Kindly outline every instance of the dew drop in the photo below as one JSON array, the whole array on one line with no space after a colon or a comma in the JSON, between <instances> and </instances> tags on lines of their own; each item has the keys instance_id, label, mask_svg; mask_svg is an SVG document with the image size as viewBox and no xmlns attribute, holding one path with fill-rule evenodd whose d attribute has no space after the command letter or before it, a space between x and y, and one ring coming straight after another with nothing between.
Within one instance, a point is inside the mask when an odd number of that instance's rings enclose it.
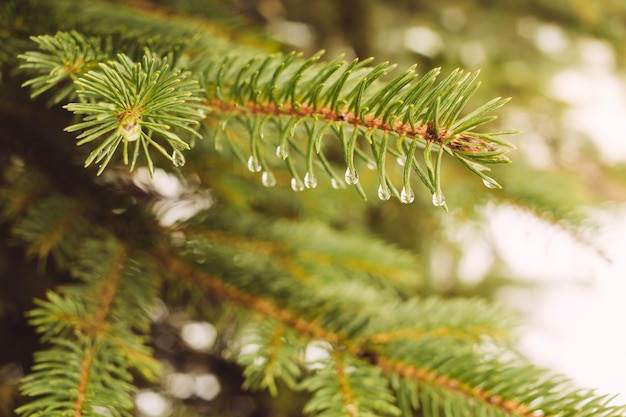
<instances>
[{"instance_id":1,"label":"dew drop","mask_svg":"<svg viewBox=\"0 0 626 417\"><path fill-rule=\"evenodd\" d=\"M141 125L134 120L128 120L126 121L122 120L122 124L118 127L118 134L127 142L134 142L138 140L141 136Z\"/></svg>"},{"instance_id":2,"label":"dew drop","mask_svg":"<svg viewBox=\"0 0 626 417\"><path fill-rule=\"evenodd\" d=\"M186 160L183 154L179 151L174 150L172 153L172 161L173 165L177 167L181 167L185 165L186 161Z\"/></svg>"},{"instance_id":3,"label":"dew drop","mask_svg":"<svg viewBox=\"0 0 626 417\"><path fill-rule=\"evenodd\" d=\"M339 189L344 188L343 183L335 178L331 178L331 185L333 189Z\"/></svg>"},{"instance_id":4,"label":"dew drop","mask_svg":"<svg viewBox=\"0 0 626 417\"><path fill-rule=\"evenodd\" d=\"M250 156L247 163L248 168L250 172L260 172L262 168L257 158L253 156Z\"/></svg>"},{"instance_id":5,"label":"dew drop","mask_svg":"<svg viewBox=\"0 0 626 417\"><path fill-rule=\"evenodd\" d=\"M445 198L443 194L439 191L437 192L435 192L432 197L432 201L433 205L437 207L441 207L445 205Z\"/></svg>"},{"instance_id":6,"label":"dew drop","mask_svg":"<svg viewBox=\"0 0 626 417\"><path fill-rule=\"evenodd\" d=\"M376 165L375 163L370 161L370 162L367 163L367 168L370 170L374 170L376 169Z\"/></svg>"},{"instance_id":7,"label":"dew drop","mask_svg":"<svg viewBox=\"0 0 626 417\"><path fill-rule=\"evenodd\" d=\"M281 147L279 144L276 149L276 156L279 158L284 159L282 160L287 159L288 155L288 152L286 147Z\"/></svg>"},{"instance_id":8,"label":"dew drop","mask_svg":"<svg viewBox=\"0 0 626 417\"><path fill-rule=\"evenodd\" d=\"M317 184L317 180L316 176L312 173L311 172L307 172L304 177L304 183L305 187L310 189L315 188L316 188Z\"/></svg>"},{"instance_id":9,"label":"dew drop","mask_svg":"<svg viewBox=\"0 0 626 417\"><path fill-rule=\"evenodd\" d=\"M291 181L291 187L293 191L299 192L304 190L304 185L302 182L295 178L292 178Z\"/></svg>"},{"instance_id":10,"label":"dew drop","mask_svg":"<svg viewBox=\"0 0 626 417\"><path fill-rule=\"evenodd\" d=\"M405 204L409 204L413 202L415 198L415 196L413 190L409 188L403 187L401 191L400 198L401 202Z\"/></svg>"},{"instance_id":11,"label":"dew drop","mask_svg":"<svg viewBox=\"0 0 626 417\"><path fill-rule=\"evenodd\" d=\"M405 166L406 162L406 158L401 157L397 157L396 160L397 164L400 166Z\"/></svg>"},{"instance_id":12,"label":"dew drop","mask_svg":"<svg viewBox=\"0 0 626 417\"><path fill-rule=\"evenodd\" d=\"M272 172L268 171L264 171L262 174L262 184L266 187L274 187L276 184L276 179Z\"/></svg>"},{"instance_id":13,"label":"dew drop","mask_svg":"<svg viewBox=\"0 0 626 417\"><path fill-rule=\"evenodd\" d=\"M485 186L486 187L492 189L498 188L494 183L489 181L485 179L482 179L483 183Z\"/></svg>"},{"instance_id":14,"label":"dew drop","mask_svg":"<svg viewBox=\"0 0 626 417\"><path fill-rule=\"evenodd\" d=\"M390 199L391 197L391 193L390 189L381 185L380 185L378 189L378 198L383 201L386 201Z\"/></svg>"},{"instance_id":15,"label":"dew drop","mask_svg":"<svg viewBox=\"0 0 626 417\"><path fill-rule=\"evenodd\" d=\"M359 177L358 172L354 169L347 168L346 172L345 173L345 182L350 185L353 185L358 183L359 181Z\"/></svg>"}]
</instances>

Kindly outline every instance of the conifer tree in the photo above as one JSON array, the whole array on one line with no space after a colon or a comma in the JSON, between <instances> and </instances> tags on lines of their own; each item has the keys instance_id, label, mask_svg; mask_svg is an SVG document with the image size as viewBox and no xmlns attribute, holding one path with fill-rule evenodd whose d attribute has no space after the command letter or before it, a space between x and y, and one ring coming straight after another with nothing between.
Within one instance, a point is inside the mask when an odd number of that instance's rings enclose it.
<instances>
[{"instance_id":1,"label":"conifer tree","mask_svg":"<svg viewBox=\"0 0 626 417\"><path fill-rule=\"evenodd\" d=\"M249 415L239 390L255 393L255 404L288 402L290 412L314 416L606 416L626 416L626 409L599 394L529 362L514 350L518 316L489 299L488 289L440 291L431 278L436 251L447 251L444 230L464 218L473 220L488 201L508 202L545 216L575 234L576 220L563 210L563 199L542 189L573 183L571 177L555 178L551 184L528 184L536 169L520 160L508 165L517 127L496 120L514 86L498 79L479 89L482 77L477 70L402 65L407 57L363 57L376 49L372 31L386 21L374 1L284 3L285 13L326 5L330 15L310 11L300 19L337 31L344 30L359 56L334 55L319 49L298 52L272 38L251 15L242 16L229 1L143 1L7 0L0 5L0 119L0 202L3 240L1 316L25 316L36 341L11 328L2 329L6 356L32 364L16 389L1 390L2 413L24 416L131 416L136 412L136 390L151 387L171 396L177 415ZM190 357L219 377L223 392L207 404L176 399L175 375L193 371ZM217 339L194 354L179 345L175 313L189 321L211 323ZM439 3L419 6L394 0L389 6L402 11L433 13ZM586 26L587 33L613 41L622 40L609 25ZM558 20L579 19L577 12L536 2ZM357 19L352 32L340 28L340 20ZM267 415L287 411L267 404Z\"/></svg>"}]
</instances>

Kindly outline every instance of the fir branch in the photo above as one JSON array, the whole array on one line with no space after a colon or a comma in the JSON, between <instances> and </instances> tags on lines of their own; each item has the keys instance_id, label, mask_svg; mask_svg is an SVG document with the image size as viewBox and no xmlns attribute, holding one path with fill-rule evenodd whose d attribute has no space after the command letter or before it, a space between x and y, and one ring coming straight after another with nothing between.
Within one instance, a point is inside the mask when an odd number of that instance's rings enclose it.
<instances>
[{"instance_id":1,"label":"fir branch","mask_svg":"<svg viewBox=\"0 0 626 417\"><path fill-rule=\"evenodd\" d=\"M141 58L143 48L147 47L160 55L172 54L174 59L190 69L205 65L207 57L221 56L235 47L245 49L244 43L260 48L272 45L277 48L276 44L256 31L248 37L238 28L232 28L225 22L216 20L214 14L210 20L196 15L181 15L171 8L161 7L143 2L127 2L123 3L95 0L83 4L78 9L74 0L42 0L41 10L57 15L56 27L60 30L72 29L82 33L97 37L112 37L114 49L118 51L124 51L135 58ZM207 5L203 5L203 12L207 12Z\"/></svg>"},{"instance_id":2,"label":"fir branch","mask_svg":"<svg viewBox=\"0 0 626 417\"><path fill-rule=\"evenodd\" d=\"M100 298L99 303L95 311L93 311L89 320L95 327L86 331L87 335L91 337L97 335L109 316L110 311L117 292L118 291L124 265L127 261L128 249L121 245L111 258L109 270L102 280L102 284L100 290Z\"/></svg>"},{"instance_id":3,"label":"fir branch","mask_svg":"<svg viewBox=\"0 0 626 417\"><path fill-rule=\"evenodd\" d=\"M626 411L623 407L609 405L610 399L596 396L593 392L573 389L567 380L547 373L540 369L505 359L504 351L496 345L486 344L493 352L486 360L483 341L467 340L464 335L459 338L455 332L437 331L417 339L392 340L382 345L366 338L367 331L361 332L361 336L346 328L342 330L329 322L329 318L310 319L295 309L280 307L268 299L249 293L172 256L167 248L159 248L154 255L173 276L196 283L216 297L285 324L312 340L324 340L334 349L344 352L354 358L382 370L393 383L394 390L400 398L407 389L413 398L397 401L431 407L426 415L439 415L438 408L443 407L454 415L468 412L477 413L493 412L502 416L533 416L538 414L549 417L576 410L582 415L615 416ZM305 383L306 389L321 390L320 398L329 399L328 381ZM311 405L310 411L316 412L326 410L327 400L319 400ZM334 369L328 375L322 372L311 377L314 382L331 374L337 379L337 373ZM352 325L360 319L352 317ZM364 368L356 366L355 373Z\"/></svg>"},{"instance_id":4,"label":"fir branch","mask_svg":"<svg viewBox=\"0 0 626 417\"><path fill-rule=\"evenodd\" d=\"M356 60L349 64L336 59L324 64L318 62L320 53L305 61L293 54L288 56L272 55L264 59L227 56L220 62L213 62L205 72L203 82L210 106L216 111L208 116L221 120L217 134L231 124L239 123L250 140L248 166L254 172L262 169L269 173L269 165L258 163L260 148L274 146L279 157L285 159L295 179L295 184L299 184L298 177L290 165L288 147L304 156L306 168L304 187L315 188L317 182L313 167L321 164L335 182L335 177L325 162L321 143L324 135L332 132L341 139L347 167L345 182L358 187L358 172L354 164L355 155L380 168L381 198L386 199L391 195L389 176L384 166L387 155L404 159L405 172L402 184L403 194L393 193L406 203L412 202L410 176L412 168L434 196L433 204L445 207L440 178L441 155L445 151L482 178L488 187L496 188L500 185L484 173L489 169L484 165L510 161L504 155L512 145L493 134L474 133L474 129L494 119L492 112L506 103L507 99L496 98L462 117L462 111L476 89L477 73L467 74L457 70L434 86L438 70L430 72L416 82L413 67L387 82L374 82L388 71L387 63L371 68ZM360 135L374 148L371 156L363 155L355 145ZM265 131L271 126L281 140L273 143L264 139ZM306 146L295 138L298 125L308 139ZM415 157L417 148L425 149L423 167ZM397 150L387 149L388 135L397 142ZM431 164L431 152L437 152L437 163Z\"/></svg>"},{"instance_id":5,"label":"fir branch","mask_svg":"<svg viewBox=\"0 0 626 417\"><path fill-rule=\"evenodd\" d=\"M57 265L64 266L72 256L71 251L78 246L75 237L78 230L84 230L87 225L75 219L80 218L81 206L71 199L58 195L53 195L47 198L43 198L33 203L29 208L25 216L17 221L14 225L13 233L17 237L28 243L27 256L34 256L38 258L40 268L44 267L48 255L52 253ZM34 189L21 197L24 199L29 198L32 192L40 188L35 181Z\"/></svg>"},{"instance_id":6,"label":"fir branch","mask_svg":"<svg viewBox=\"0 0 626 417\"><path fill-rule=\"evenodd\" d=\"M260 255L259 262L264 263L269 260L278 264L292 275L304 283L323 279L327 275L318 272L325 267L332 269L335 281L341 270L345 270L346 279L362 278L366 282L376 281L383 287L389 287L404 294L413 291L423 283L416 272L418 267L413 256L407 252L391 246L360 233L339 233L318 222L271 221L263 217L236 210L219 211L211 210L193 218L185 224L188 233L183 250L192 253L201 253L201 257L209 257L213 252L210 248L219 248L230 247L243 253L254 253ZM316 272L309 272L314 265ZM367 238L367 246L361 243Z\"/></svg>"},{"instance_id":7,"label":"fir branch","mask_svg":"<svg viewBox=\"0 0 626 417\"><path fill-rule=\"evenodd\" d=\"M73 274L87 285L66 287L61 295L50 291L47 300L37 301L38 307L29 314L31 323L50 345L48 349L35 355L35 363L32 373L24 379L21 389L24 395L38 397L16 411L23 416L34 416L44 414L52 416L65 416L71 409L73 417L100 415L103 409L115 416L129 416L128 410L134 405L130 395L133 389L131 369L136 369L148 378L154 378L157 368L142 338L134 333L133 329L146 329L145 309L139 320L133 310L144 308L154 295L154 286L147 283L131 284L144 274L150 281L150 275L133 265L128 248L112 239L103 241L91 240L83 243L82 251L70 265ZM144 294L138 292L134 285L140 285Z\"/></svg>"},{"instance_id":8,"label":"fir branch","mask_svg":"<svg viewBox=\"0 0 626 417\"><path fill-rule=\"evenodd\" d=\"M132 170L136 165L140 151L144 153L150 174L155 170L148 147L154 147L177 167L185 164L184 151L191 148L180 136L183 132L192 136L200 136L193 128L204 115L203 107L199 102L197 82L190 78L190 73L170 68L167 58L160 58L147 50L141 63L135 63L126 55L119 55L118 60L100 64L99 68L89 72L75 82L80 103L70 103L64 107L76 114L84 115L83 122L72 125L65 129L70 132L84 130L77 138L80 145L97 140L106 135L103 141L90 154L85 162L85 166L95 163L99 164L98 174L103 172L119 145L123 145L123 162ZM173 151L168 151L155 137L164 141ZM133 155L129 157L129 148L134 146Z\"/></svg>"},{"instance_id":9,"label":"fir branch","mask_svg":"<svg viewBox=\"0 0 626 417\"><path fill-rule=\"evenodd\" d=\"M55 349L38 355L35 370L23 383L22 388L25 395L46 395L17 410L25 416L35 415L39 412L49 412L52 416L56 412L64 416L70 402L74 417L94 414L88 407L99 406L107 406L128 408L130 398L118 398L122 402L117 404L91 403L92 399L87 397L96 395L93 390L94 379L99 379L94 373L96 367L96 356L100 356L105 346L99 343L106 328L106 321L116 291L127 254L125 248L119 247L107 266L108 272L103 279L102 287L103 291L95 310L88 313L86 317L62 317L58 308L69 307L73 304L54 296L47 302L42 302L40 309L31 312L32 322L44 336L53 342ZM50 354L53 352L66 356L68 361L76 367L67 373L74 381L74 389L60 397L58 387L52 386L45 388L42 384L60 363L51 361ZM81 324L74 329L78 340L62 341L58 337L63 322L72 327L70 323ZM108 392L106 385L98 387L96 391L104 390L96 396L103 397ZM56 401L50 401L56 397Z\"/></svg>"},{"instance_id":10,"label":"fir branch","mask_svg":"<svg viewBox=\"0 0 626 417\"><path fill-rule=\"evenodd\" d=\"M51 105L76 98L76 93L73 83L76 79L95 67L101 62L109 59L112 54L112 47L110 41L104 43L100 38L92 37L87 38L73 30L72 32L58 32L55 36L45 35L31 37L41 51L29 51L17 57L25 61L19 68L36 76L23 83L23 87L31 87L31 97L36 97L54 88L56 90L51 99Z\"/></svg>"},{"instance_id":11,"label":"fir branch","mask_svg":"<svg viewBox=\"0 0 626 417\"><path fill-rule=\"evenodd\" d=\"M406 404L413 404L413 408L432 408L429 415L439 415L442 409L452 416L469 412L473 415L483 413L487 410L495 415L533 417L539 415L549 417L566 415L615 417L625 415L626 407L611 404L612 397L597 395L594 391L575 388L569 379L551 374L544 370L514 361L492 360L477 365L482 368L483 377L477 377L475 383L452 377L430 369L418 367L405 362L380 356L377 363L386 372L392 374L392 385L397 393L406 397L401 401ZM452 369L456 366L440 360L442 365ZM471 373L463 370L464 377L468 378ZM470 359L466 354L462 359ZM459 402L460 398L468 401ZM418 398L417 393L423 394Z\"/></svg>"},{"instance_id":12,"label":"fir branch","mask_svg":"<svg viewBox=\"0 0 626 417\"><path fill-rule=\"evenodd\" d=\"M460 116L477 87L475 81L478 75L455 71L435 86L438 70L431 71L418 80L412 67L387 82L377 81L394 67L384 63L372 68L366 67L370 60L345 62L339 58L320 64L321 52L304 61L299 54L279 55L260 55L257 50L250 59L227 54L222 58L210 56L194 65L195 75L202 79L209 106L214 110L220 126L216 136L235 120L248 130L249 145L247 163L252 172L263 170L263 183L273 187L275 179L262 149L268 145L263 138L266 126L272 125L281 139L275 146L291 173L293 189L315 188L318 182L316 170L322 168L330 176L333 186L344 187L343 183L332 170L322 149L324 134L331 133L339 138L344 148L346 168L345 183L354 186L361 195L365 194L359 182L354 155L379 168L379 197L385 200L394 195L406 204L414 200L410 176L412 169L432 194L434 205L446 208L440 177L442 153L446 152L469 168L490 188L500 188L499 184L485 173L489 169L484 165L510 161L504 155L512 145L493 134L474 133L475 128L494 119L491 113L507 101L498 97L464 116ZM123 144L123 162L133 169L142 150L151 173L154 167L148 148L150 144L177 166L184 165L183 151L190 145L169 129L174 126L193 136L198 134L191 128L205 114L200 104L189 98L169 107L168 111L178 116L168 117L166 111L150 113L148 107L159 98L147 98L139 107L125 99L126 90L143 97L128 74L130 58L119 57L119 62L102 64L76 81L80 101L96 100L95 103L71 103L67 108L76 113L86 115L84 122L69 126L68 131L86 130L79 137L81 145L107 135L102 144L92 151L85 164L98 163L102 173L119 145ZM402 159L405 167L400 193L393 185L384 164L387 155ZM49 61L61 61L62 52L51 50L52 59L29 52L36 70L44 70ZM298 167L288 156L290 148L304 157L304 182L297 171ZM355 145L360 136L372 145L372 154L368 156ZM389 149L381 143L389 136L396 140L397 150ZM293 138L299 125L309 139L299 140ZM422 166L416 156L417 148L427 148ZM161 142L152 139L153 133L166 141L172 151L167 150ZM431 165L430 151L437 152L437 164ZM197 57L196 46L187 45L190 53ZM129 145L136 147L129 157Z\"/></svg>"},{"instance_id":13,"label":"fir branch","mask_svg":"<svg viewBox=\"0 0 626 417\"><path fill-rule=\"evenodd\" d=\"M14 220L23 212L27 209L47 190L50 185L48 181L42 176L33 172L25 176L21 169L17 169L13 166L8 168L4 174L13 186L0 189L1 216L3 220Z\"/></svg>"},{"instance_id":14,"label":"fir branch","mask_svg":"<svg viewBox=\"0 0 626 417\"><path fill-rule=\"evenodd\" d=\"M395 406L395 398L389 389L388 381L378 368L370 366L355 360L343 352L334 349L329 353L329 358L322 361L324 367L304 380L301 384L301 388L314 392L314 397L305 405L304 412L308 414L322 416L346 416L350 417L367 416L397 416L401 414L400 409Z\"/></svg>"},{"instance_id":15,"label":"fir branch","mask_svg":"<svg viewBox=\"0 0 626 417\"><path fill-rule=\"evenodd\" d=\"M190 281L203 288L209 289L211 294L218 299L221 299L260 313L264 316L270 317L282 322L294 328L300 332L318 339L322 339L334 344L339 342L340 336L325 330L318 325L296 316L288 310L280 308L269 300L254 296L240 290L236 287L216 277L199 270L187 262L173 256L171 250L166 247L160 247L153 251L154 258L169 274Z\"/></svg>"},{"instance_id":16,"label":"fir branch","mask_svg":"<svg viewBox=\"0 0 626 417\"><path fill-rule=\"evenodd\" d=\"M278 394L277 379L284 380L289 388L296 389L301 373L300 365L293 359L299 355L300 344L295 339L291 329L287 328L284 323L267 320L259 322L255 321L244 329L239 337L241 345L240 352L236 361L245 368L243 374L245 378L243 389L267 389L273 397Z\"/></svg>"}]
</instances>

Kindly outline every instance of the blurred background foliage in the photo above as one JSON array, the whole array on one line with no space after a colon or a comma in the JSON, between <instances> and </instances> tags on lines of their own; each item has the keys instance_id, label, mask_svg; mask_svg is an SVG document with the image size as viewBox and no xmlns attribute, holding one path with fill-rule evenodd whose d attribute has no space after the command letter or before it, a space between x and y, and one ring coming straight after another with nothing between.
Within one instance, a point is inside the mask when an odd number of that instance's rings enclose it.
<instances>
[{"instance_id":1,"label":"blurred background foliage","mask_svg":"<svg viewBox=\"0 0 626 417\"><path fill-rule=\"evenodd\" d=\"M353 191L337 191L322 183L314 192L294 193L288 188L288 174L276 177L281 186L268 190L238 162L200 151L189 157L188 166L202 164L206 177L187 180L210 185L213 197L236 208L285 217L322 220L337 229L372 233L419 255L423 292L452 296L471 295L497 300L500 290L518 285L542 285L519 280L490 231L488 216L503 207L535 218L601 257L603 246L593 238L595 224L589 218L590 210L605 208L622 209L626 196L626 137L617 127L624 114L606 114L609 110L591 111L600 106L592 92L607 80L623 90L626 59L626 2L619 0L342 0L160 0L156 1L132 0L134 4L220 21L220 30L235 39L259 43L270 49L299 50L308 55L325 48L327 59L341 54L397 63L401 70L417 62L420 74L440 65L445 74L458 67L469 70L480 69L482 86L473 102L484 102L496 96L509 96L514 99L498 112L501 129L518 129L523 132L511 138L518 149L510 154L513 164L494 168L494 176L503 186L503 190L487 190L477 178L464 174L461 167L447 163L443 177L450 214L433 208L428 193L417 193L413 205L371 200L364 202ZM243 393L239 388L242 381L239 369L210 353L221 346L218 339L213 350L194 349L193 336L186 339L184 329L192 318L208 314L181 307L165 306L155 314L154 343L158 357L168 362L162 388L178 399L160 411L173 416L226 415L239 416L298 415L302 399L284 395L270 401L266 393ZM11 415L11 408L21 401L16 397L16 382L29 366L37 339L22 316L31 306L31 299L68 278L47 273L44 279L6 239L8 225L0 225L3 243L0 259L0 396L0 415ZM220 394L211 399L195 395L188 375L218 375ZM181 196L162 196L154 208L162 214L181 202ZM19 22L0 20L0 36L19 35ZM361 180L370 196L375 196L376 172L362 172ZM2 60L20 53L14 41L11 48L0 46ZM3 89L13 89L9 74L3 73ZM142 391L138 399L150 403L149 391ZM138 410L156 417L156 407ZM575 106L587 111L572 113Z\"/></svg>"}]
</instances>

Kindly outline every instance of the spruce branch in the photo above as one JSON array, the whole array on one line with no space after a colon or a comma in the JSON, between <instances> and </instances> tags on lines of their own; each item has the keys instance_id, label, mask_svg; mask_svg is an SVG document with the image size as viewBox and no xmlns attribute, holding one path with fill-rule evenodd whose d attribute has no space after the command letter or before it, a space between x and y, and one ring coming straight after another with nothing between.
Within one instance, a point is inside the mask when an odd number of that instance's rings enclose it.
<instances>
[{"instance_id":1,"label":"spruce branch","mask_svg":"<svg viewBox=\"0 0 626 417\"><path fill-rule=\"evenodd\" d=\"M53 195L47 199L41 200L29 207L29 214L15 224L14 229L15 236L30 243L27 252L27 256L37 256L40 267L44 266L48 256L51 252L55 261L61 266L65 265L72 256L71 251L78 246L73 238L77 229L85 229L86 225L76 220L80 215L81 207L73 201L58 195ZM22 198L27 198L32 193L26 193ZM32 191L42 191L36 188Z\"/></svg>"},{"instance_id":2,"label":"spruce branch","mask_svg":"<svg viewBox=\"0 0 626 417\"><path fill-rule=\"evenodd\" d=\"M534 416L539 414L545 416L573 415L598 416L610 417L624 414L626 408L610 405L611 398L598 396L592 391L575 389L569 381L518 360L507 358L507 345L498 340L502 336L497 334L489 341L453 330L456 326L449 324L447 329L417 332L409 330L407 338L392 337L386 340L377 340L381 333L373 333L369 323L376 323L352 312L350 321L341 312L345 308L332 303L350 303L354 301L343 290L341 299L319 298L320 294L310 293L304 304L301 296L291 303L289 294L284 292L279 305L266 296L251 291L252 286L247 281L238 283L203 271L201 266L178 258L166 247L155 250L154 256L172 276L194 283L219 300L230 303L268 318L274 330L277 321L298 332L305 341L320 340L329 344L332 357L321 370L305 378L301 386L314 392L314 398L306 405L308 412L332 415L352 415L359 406L365 406L364 411L396 415L398 406L405 410L421 408L427 416L436 416L446 412L452 415ZM280 375L270 368L263 374L265 361L261 359L253 370L247 368L251 386L271 386L271 381ZM376 302L369 306L369 314L389 318L391 322L383 321L381 325L388 325L401 318L403 309L395 310L390 303ZM452 321L446 309L439 311L442 301L431 305L427 312L409 316L415 321L424 316L431 320ZM390 385L393 399L383 396L380 402L367 405L372 395L368 381L375 381L378 389ZM276 336L266 332L264 339L254 338L260 352L276 352ZM384 306L395 311L384 314L376 306ZM421 302L415 300L406 306L407 311ZM245 356L249 368L253 361L252 356ZM258 281L262 276L254 275L248 278ZM330 314L320 313L322 304ZM299 373L293 370L287 380ZM297 363L299 357L293 357L291 363ZM364 311L359 304L357 311ZM348 367L341 364L348 360Z\"/></svg>"},{"instance_id":3,"label":"spruce branch","mask_svg":"<svg viewBox=\"0 0 626 417\"><path fill-rule=\"evenodd\" d=\"M118 293L123 286L121 281L124 274L128 280L128 249L109 241L87 244L90 258L81 262L89 264L89 272L77 265L76 272L90 275L81 277L92 282L85 288L69 287L62 296L50 291L47 301L38 301L39 307L30 313L31 323L49 344L50 348L35 355L35 363L32 373L24 379L21 389L24 395L37 397L35 400L19 408L16 412L25 416L49 415L54 416L65 416L72 409L72 416L92 416L101 414L103 409L116 416L129 416L128 410L134 405L129 393L134 389L130 372L132 368L147 372L146 376L154 375L154 364L140 338L113 314L119 297ZM93 248L88 246L94 246L105 256L99 256L97 265L93 261Z\"/></svg>"},{"instance_id":4,"label":"spruce branch","mask_svg":"<svg viewBox=\"0 0 626 417\"><path fill-rule=\"evenodd\" d=\"M209 65L202 78L210 106L215 110L207 116L218 120L217 137L231 125L233 130L244 133L249 139L249 146L236 151L238 155L248 153L250 158L244 159L251 171L271 174L271 166L264 154L273 147L292 173L294 190L317 187L316 166L327 172L334 186L343 186L326 161L322 144L326 136L333 135L339 139L344 151L346 169L345 184L356 186L361 193L355 158L379 168L379 197L385 201L393 195L408 204L414 200L410 177L413 170L433 195L433 204L446 208L439 176L443 152L458 160L481 178L488 188L500 188L499 184L486 174L489 164L510 162L505 153L513 146L498 136L513 132L475 133L476 128L495 119L493 112L509 100L497 98L462 116L467 103L478 87L475 83L478 73L467 73L457 70L435 85L439 69L434 69L418 80L413 67L386 82L379 81L392 67L385 62L374 67L367 67L369 60L345 62L339 58L320 64L321 52L306 60L295 54L248 58L231 55ZM393 156L405 165L401 193L392 185L385 161ZM288 158L299 153L304 161L304 183L300 179L295 164ZM368 155L357 146L359 137L371 146L372 152ZM424 150L421 164L417 155L418 149ZM395 149L387 147L389 142L395 142ZM231 147L240 147L239 143L232 143ZM273 141L267 137L281 138Z\"/></svg>"},{"instance_id":5,"label":"spruce branch","mask_svg":"<svg viewBox=\"0 0 626 417\"><path fill-rule=\"evenodd\" d=\"M181 135L200 137L194 128L204 115L203 105L199 102L197 82L190 78L190 73L171 68L167 57L160 58L147 50L140 63L133 62L127 55L119 54L118 60L100 64L98 68L87 73L75 82L80 103L69 103L64 107L78 115L84 115L83 121L65 128L68 132L84 131L77 136L79 146L97 140L102 140L86 159L85 166L95 163L99 165L98 174L102 173L111 160L120 144L123 148L123 162L133 170L137 162L139 153L143 152L150 174L155 170L149 147L153 147L178 167L185 164L184 151L190 149L189 143L182 139ZM164 145L172 149L168 151Z\"/></svg>"},{"instance_id":6,"label":"spruce branch","mask_svg":"<svg viewBox=\"0 0 626 417\"><path fill-rule=\"evenodd\" d=\"M186 242L180 247L185 253L198 254L198 259L208 259L214 252L234 250L247 256L256 255L261 266L271 262L303 282L327 281L327 276L333 276L335 281L339 276L352 280L360 278L365 282L376 282L383 288L390 288L403 294L413 292L423 284L416 272L418 266L411 254L362 234L338 233L327 226L318 222L295 222L286 220L272 221L259 215L250 215L242 211L232 209L225 211L211 211L202 213L186 222ZM315 268L315 272L311 273L311 268ZM365 246L363 240L368 242ZM326 270L333 273L322 272Z\"/></svg>"},{"instance_id":7,"label":"spruce branch","mask_svg":"<svg viewBox=\"0 0 626 417\"><path fill-rule=\"evenodd\" d=\"M19 68L36 76L23 83L22 87L31 87L31 97L34 98L54 88L56 90L50 99L51 105L76 98L76 91L73 82L100 63L110 58L112 54L112 46L110 40L104 41L96 37L86 37L75 31L69 32L58 32L55 36L47 35L31 37L41 51L30 51L17 56L25 62Z\"/></svg>"},{"instance_id":8,"label":"spruce branch","mask_svg":"<svg viewBox=\"0 0 626 417\"><path fill-rule=\"evenodd\" d=\"M29 320L41 337L46 348L35 355L35 364L31 373L22 381L21 393L34 399L16 411L25 416L51 415L95 416L106 412L116 416L127 416L134 404L131 397L134 387L132 370L149 379L154 379L158 368L144 337L139 334L148 330L147 310L152 304L159 281L137 253L85 219L87 203L63 196L49 187L44 191L41 185L41 176L29 172L22 176L18 176L12 190L4 188L0 196L3 200L15 195L19 207L10 208L13 236L41 256L52 253L58 267L67 271L81 282L48 292L46 300L35 300L36 308L28 314ZM30 208L23 207L24 201L29 201Z\"/></svg>"},{"instance_id":9,"label":"spruce branch","mask_svg":"<svg viewBox=\"0 0 626 417\"><path fill-rule=\"evenodd\" d=\"M278 395L277 380L282 380L292 389L296 389L302 372L300 364L293 359L298 357L301 346L295 333L283 323L270 320L254 321L251 325L244 328L239 338L242 345L236 361L244 367L243 374L245 378L243 389L267 389L273 397Z\"/></svg>"},{"instance_id":10,"label":"spruce branch","mask_svg":"<svg viewBox=\"0 0 626 417\"><path fill-rule=\"evenodd\" d=\"M433 196L433 204L447 208L440 177L443 152L447 153L477 174L488 188L500 188L499 184L487 174L489 164L509 162L505 154L512 145L499 137L512 132L480 133L474 129L495 119L493 112L509 100L497 98L463 116L466 105L478 87L477 74L456 70L436 84L439 69L434 69L418 79L413 67L386 81L380 81L395 67L385 62L373 67L368 66L372 59L347 62L338 57L326 63L321 62L322 51L305 60L299 53L284 55L242 51L236 54L220 53L222 47L207 53L206 59L199 59L197 47L207 39L201 37L197 44L177 45L177 60L189 64L194 76L202 80L207 101L201 105L196 87L182 88L193 83L188 72L180 74L179 96L172 92L175 103L167 101L168 95L152 97L148 93L140 91L142 83L129 74L132 63L128 57L104 63L75 81L80 103L69 104L66 108L85 117L83 122L68 127L68 131L85 130L78 137L80 145L106 136L87 158L85 165L99 164L99 174L105 169L119 145L123 145L123 162L133 170L140 152L144 153L150 173L155 169L148 147L153 146L177 166L184 164L183 150L189 150L189 144L169 128L175 128L192 137L199 136L193 127L205 116L205 105L212 109L211 117L219 127L213 134L216 146L220 147L218 137L228 129L229 144L236 155L242 158L252 172L262 172L263 185L271 186L276 184L272 161L267 156L268 148L274 149L292 175L291 187L297 191L317 187L319 170L329 175L333 187L342 188L351 184L365 198L365 193L358 179L359 161L379 168L379 198L386 200L394 196L406 204L414 201L411 176L413 171ZM343 178L337 175L325 154L325 143L330 136L337 137L344 151L345 171ZM396 160L404 165L401 186L395 186L386 160ZM142 72L151 72L147 59L156 60L145 53ZM62 53L44 43L56 61ZM372 152L363 152L361 142L369 144ZM168 108L156 111L162 104L164 98ZM192 58L181 55L185 47ZM167 75L163 71L163 83L167 84ZM34 58L37 53L23 54ZM171 77L179 76L176 69Z\"/></svg>"},{"instance_id":11,"label":"spruce branch","mask_svg":"<svg viewBox=\"0 0 626 417\"><path fill-rule=\"evenodd\" d=\"M38 307L30 313L30 321L50 347L36 354L32 373L24 379L21 388L24 395L36 397L33 401L19 408L17 412L24 416L48 415L53 416L65 416L72 409L72 416L93 416L102 414L103 410L115 416L130 416L129 410L134 406L130 393L135 389L131 370L138 370L145 378L154 379L157 367L143 339L130 328L133 323L132 317L125 323L115 311L121 304L117 292L125 286L119 280L130 280L126 248L119 247L109 260L107 275L86 293L79 289L70 287L63 296L50 291L47 300L38 302ZM123 309L128 311L130 305L124 305ZM89 293L95 290L99 293Z\"/></svg>"},{"instance_id":12,"label":"spruce branch","mask_svg":"<svg viewBox=\"0 0 626 417\"><path fill-rule=\"evenodd\" d=\"M312 374L302 382L301 388L314 392L314 396L306 405L303 411L307 414L321 416L347 416L351 417L364 416L398 416L402 413L395 403L395 396L390 390L388 379L382 374L381 369L356 360L348 354L333 348L327 358L318 363L322 366L321 370Z\"/></svg>"}]
</instances>

